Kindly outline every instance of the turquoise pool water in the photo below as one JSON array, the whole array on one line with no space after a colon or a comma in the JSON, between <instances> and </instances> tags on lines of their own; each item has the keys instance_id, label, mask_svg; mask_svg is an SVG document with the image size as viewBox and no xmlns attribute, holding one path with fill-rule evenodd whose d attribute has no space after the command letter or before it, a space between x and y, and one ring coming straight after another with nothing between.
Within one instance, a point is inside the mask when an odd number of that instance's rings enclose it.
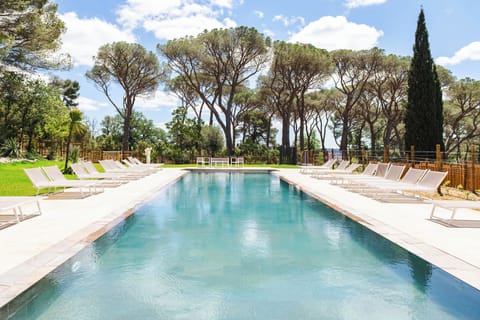
<instances>
[{"instance_id":1,"label":"turquoise pool water","mask_svg":"<svg viewBox=\"0 0 480 320\"><path fill-rule=\"evenodd\" d=\"M191 174L159 194L157 198L141 207L136 213L40 282L20 298L16 304L24 303L9 319L302 319L480 319L480 293L476 290L284 183L272 176L264 174L219 174Z\"/></svg>"}]
</instances>

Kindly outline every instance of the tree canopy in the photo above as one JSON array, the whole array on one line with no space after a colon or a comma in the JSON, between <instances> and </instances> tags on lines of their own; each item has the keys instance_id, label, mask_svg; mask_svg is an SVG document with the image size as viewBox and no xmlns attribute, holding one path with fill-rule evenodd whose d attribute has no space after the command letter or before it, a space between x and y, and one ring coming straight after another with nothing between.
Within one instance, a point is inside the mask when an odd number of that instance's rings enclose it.
<instances>
[{"instance_id":1,"label":"tree canopy","mask_svg":"<svg viewBox=\"0 0 480 320\"><path fill-rule=\"evenodd\" d=\"M413 50L413 57L411 61L408 80L408 99L405 116L405 145L407 149L413 144L416 150L428 152L435 151L436 144L440 144L444 150L443 135L443 106L440 82L430 51L428 36L423 9L421 9L418 19Z\"/></svg>"},{"instance_id":2,"label":"tree canopy","mask_svg":"<svg viewBox=\"0 0 480 320\"><path fill-rule=\"evenodd\" d=\"M137 97L154 93L158 86L162 73L158 60L153 52L147 52L143 46L133 43L119 42L116 42L100 47L92 69L86 73L87 78L93 81L98 88L102 91L124 121L122 151L129 151L129 146L130 124L133 110ZM116 102L112 94L112 84L116 84L120 86L123 91L122 105Z\"/></svg>"},{"instance_id":3,"label":"tree canopy","mask_svg":"<svg viewBox=\"0 0 480 320\"><path fill-rule=\"evenodd\" d=\"M66 29L64 23L56 14L57 8L57 4L49 3L49 0L4 0L0 2L0 60L2 64L28 70L37 69L52 69L69 67L70 63L69 56L53 55L61 46L60 36Z\"/></svg>"}]
</instances>

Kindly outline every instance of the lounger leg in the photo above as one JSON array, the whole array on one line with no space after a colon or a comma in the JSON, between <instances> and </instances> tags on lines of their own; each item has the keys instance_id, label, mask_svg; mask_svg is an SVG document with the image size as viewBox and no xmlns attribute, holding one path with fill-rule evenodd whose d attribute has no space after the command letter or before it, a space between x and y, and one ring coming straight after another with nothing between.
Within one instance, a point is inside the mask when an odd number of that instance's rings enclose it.
<instances>
[{"instance_id":1,"label":"lounger leg","mask_svg":"<svg viewBox=\"0 0 480 320\"><path fill-rule=\"evenodd\" d=\"M431 219L434 217L434 213L436 206L437 205L433 204L430 216L430 220Z\"/></svg>"},{"instance_id":2,"label":"lounger leg","mask_svg":"<svg viewBox=\"0 0 480 320\"><path fill-rule=\"evenodd\" d=\"M42 213L39 201L37 199L36 204L37 208L40 216Z\"/></svg>"},{"instance_id":3,"label":"lounger leg","mask_svg":"<svg viewBox=\"0 0 480 320\"><path fill-rule=\"evenodd\" d=\"M17 209L18 208L13 208L13 211L16 217L17 223L21 222L20 221L19 215Z\"/></svg>"},{"instance_id":4,"label":"lounger leg","mask_svg":"<svg viewBox=\"0 0 480 320\"><path fill-rule=\"evenodd\" d=\"M452 223L456 214L458 208L454 208L453 207L451 216L449 220L449 225L452 225Z\"/></svg>"}]
</instances>

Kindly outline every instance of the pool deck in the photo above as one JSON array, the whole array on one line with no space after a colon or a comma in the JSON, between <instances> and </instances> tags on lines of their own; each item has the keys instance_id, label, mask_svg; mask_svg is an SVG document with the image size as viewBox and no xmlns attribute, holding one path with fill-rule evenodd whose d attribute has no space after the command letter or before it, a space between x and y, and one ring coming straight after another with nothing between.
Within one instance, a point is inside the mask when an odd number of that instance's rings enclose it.
<instances>
[{"instance_id":1,"label":"pool deck","mask_svg":"<svg viewBox=\"0 0 480 320\"><path fill-rule=\"evenodd\" d=\"M115 188L108 188L102 193L81 199L69 199L61 197L57 199L42 199L40 203L43 214L0 231L0 308L15 297L131 214L139 205L155 195L159 191L181 179L188 171L177 169L164 169L156 173ZM393 204L378 202L330 184L324 180L318 180L302 174L299 169L280 169L271 173L299 189L323 202L417 255L443 269L480 290L480 212L460 209L459 216L477 222L476 227L453 228L428 220L432 204L414 203Z\"/></svg>"}]
</instances>

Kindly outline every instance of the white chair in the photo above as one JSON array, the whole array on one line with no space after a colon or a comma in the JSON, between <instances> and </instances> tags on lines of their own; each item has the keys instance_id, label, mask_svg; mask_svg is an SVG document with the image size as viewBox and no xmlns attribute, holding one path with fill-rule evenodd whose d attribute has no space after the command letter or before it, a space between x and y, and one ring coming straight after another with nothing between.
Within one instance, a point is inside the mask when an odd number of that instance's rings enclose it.
<instances>
[{"instance_id":1,"label":"white chair","mask_svg":"<svg viewBox=\"0 0 480 320\"><path fill-rule=\"evenodd\" d=\"M0 198L0 229L13 224L18 223L23 220L27 218L43 214L39 203L40 197L16 196L4 196ZM26 207L28 207L30 211L26 212ZM4 214L10 212L14 214Z\"/></svg>"},{"instance_id":2,"label":"white chair","mask_svg":"<svg viewBox=\"0 0 480 320\"><path fill-rule=\"evenodd\" d=\"M72 180L53 181L48 178L45 174L42 168L36 167L38 168L25 168L24 171L27 175L34 186L37 190L36 195L38 195L41 189L46 188L48 194L52 188L54 193L58 188L63 188L64 191L67 188L79 188L82 196L87 195L91 195L96 191L96 187L95 182L86 181ZM88 189L88 192L84 192L84 189Z\"/></svg>"}]
</instances>

